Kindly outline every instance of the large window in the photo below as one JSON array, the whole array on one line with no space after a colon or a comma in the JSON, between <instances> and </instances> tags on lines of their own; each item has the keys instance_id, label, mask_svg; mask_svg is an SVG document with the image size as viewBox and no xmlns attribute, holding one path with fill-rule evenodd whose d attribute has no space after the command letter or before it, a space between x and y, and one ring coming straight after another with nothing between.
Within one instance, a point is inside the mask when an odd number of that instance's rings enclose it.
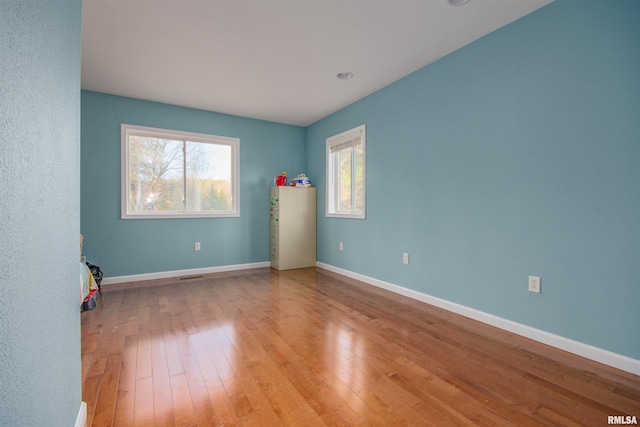
<instances>
[{"instance_id":1,"label":"large window","mask_svg":"<svg viewBox=\"0 0 640 427\"><path fill-rule=\"evenodd\" d=\"M122 136L122 218L134 219L147 218L173 218L222 217L239 216L239 139L232 138L129 125L123 124L121 128Z\"/></svg>"},{"instance_id":2,"label":"large window","mask_svg":"<svg viewBox=\"0 0 640 427\"><path fill-rule=\"evenodd\" d=\"M330 217L339 217L365 219L365 124L358 127L326 139L327 189L327 208L326 215Z\"/></svg>"}]
</instances>

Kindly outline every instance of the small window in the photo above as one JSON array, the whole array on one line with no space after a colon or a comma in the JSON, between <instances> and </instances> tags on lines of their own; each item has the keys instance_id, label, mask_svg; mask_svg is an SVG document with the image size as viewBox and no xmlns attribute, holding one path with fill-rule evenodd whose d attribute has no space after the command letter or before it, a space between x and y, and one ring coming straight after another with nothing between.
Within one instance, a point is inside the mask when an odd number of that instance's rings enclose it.
<instances>
[{"instance_id":1,"label":"small window","mask_svg":"<svg viewBox=\"0 0 640 427\"><path fill-rule=\"evenodd\" d=\"M331 217L337 217L365 219L365 171L366 167L365 158L365 125L360 126L332 137L326 140L327 184L327 209L326 216Z\"/></svg>"},{"instance_id":2,"label":"small window","mask_svg":"<svg viewBox=\"0 0 640 427\"><path fill-rule=\"evenodd\" d=\"M233 138L129 125L121 125L122 134L122 219L225 217L239 217L239 139Z\"/></svg>"}]
</instances>

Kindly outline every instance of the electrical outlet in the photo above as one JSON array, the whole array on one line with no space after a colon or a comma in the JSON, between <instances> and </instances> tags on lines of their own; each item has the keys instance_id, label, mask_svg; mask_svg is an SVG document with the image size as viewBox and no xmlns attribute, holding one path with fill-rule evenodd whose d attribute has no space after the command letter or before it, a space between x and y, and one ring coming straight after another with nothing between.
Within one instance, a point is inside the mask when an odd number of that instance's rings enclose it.
<instances>
[{"instance_id":1,"label":"electrical outlet","mask_svg":"<svg viewBox=\"0 0 640 427\"><path fill-rule=\"evenodd\" d=\"M195 242L194 246L194 250L196 251L200 251L201 247L201 246L200 242Z\"/></svg>"},{"instance_id":2,"label":"electrical outlet","mask_svg":"<svg viewBox=\"0 0 640 427\"><path fill-rule=\"evenodd\" d=\"M343 251L344 245L343 247L343 242L339 242L339 250L342 251Z\"/></svg>"},{"instance_id":3,"label":"electrical outlet","mask_svg":"<svg viewBox=\"0 0 640 427\"><path fill-rule=\"evenodd\" d=\"M407 253L403 253L403 264L409 264L409 254Z\"/></svg>"},{"instance_id":4,"label":"electrical outlet","mask_svg":"<svg viewBox=\"0 0 640 427\"><path fill-rule=\"evenodd\" d=\"M534 276L529 276L528 287L529 291L535 293L540 293L541 291L541 281L540 277Z\"/></svg>"}]
</instances>

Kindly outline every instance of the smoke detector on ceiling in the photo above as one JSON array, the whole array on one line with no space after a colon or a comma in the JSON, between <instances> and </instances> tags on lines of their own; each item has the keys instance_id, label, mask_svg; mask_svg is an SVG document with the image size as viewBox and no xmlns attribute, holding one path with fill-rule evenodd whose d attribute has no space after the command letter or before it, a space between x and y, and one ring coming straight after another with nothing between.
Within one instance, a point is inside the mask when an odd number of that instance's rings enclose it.
<instances>
[{"instance_id":1,"label":"smoke detector on ceiling","mask_svg":"<svg viewBox=\"0 0 640 427\"><path fill-rule=\"evenodd\" d=\"M461 6L466 4L470 2L470 0L448 0L449 5L454 6Z\"/></svg>"}]
</instances>

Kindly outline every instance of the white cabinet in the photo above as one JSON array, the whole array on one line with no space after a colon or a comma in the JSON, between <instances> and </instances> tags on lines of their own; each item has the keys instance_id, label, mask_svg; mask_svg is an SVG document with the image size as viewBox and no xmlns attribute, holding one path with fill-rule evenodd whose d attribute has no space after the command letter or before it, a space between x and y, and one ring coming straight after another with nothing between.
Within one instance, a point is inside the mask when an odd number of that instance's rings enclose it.
<instances>
[{"instance_id":1,"label":"white cabinet","mask_svg":"<svg viewBox=\"0 0 640 427\"><path fill-rule=\"evenodd\" d=\"M283 270L316 266L316 189L285 186L271 187L270 194L270 253L271 267L279 270Z\"/></svg>"}]
</instances>

